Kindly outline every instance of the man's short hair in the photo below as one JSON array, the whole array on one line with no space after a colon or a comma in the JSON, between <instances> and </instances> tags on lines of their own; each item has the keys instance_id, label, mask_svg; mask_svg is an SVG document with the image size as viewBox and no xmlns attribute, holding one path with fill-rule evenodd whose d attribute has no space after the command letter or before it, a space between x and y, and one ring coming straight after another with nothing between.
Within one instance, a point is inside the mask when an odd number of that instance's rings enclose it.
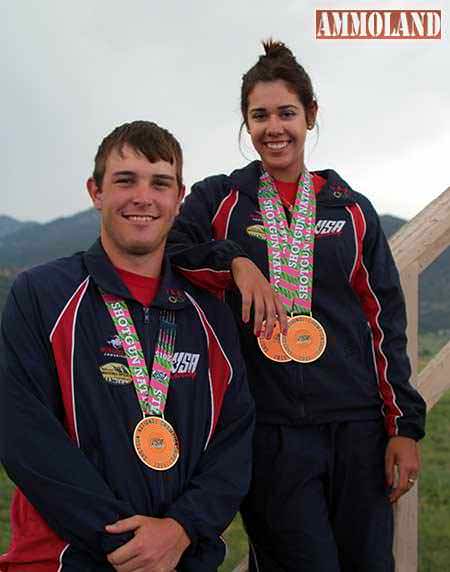
<instances>
[{"instance_id":1,"label":"man's short hair","mask_svg":"<svg viewBox=\"0 0 450 572\"><path fill-rule=\"evenodd\" d=\"M166 161L173 165L175 162L176 170L176 177L179 188L182 188L182 179L183 157L181 147L178 141L170 132L154 123L147 121L134 121L117 127L108 135L104 138L97 151L95 158L95 163L93 177L97 186L101 187L105 171L106 162L111 152L116 149L119 154L122 154L123 147L127 145L143 155L152 163L162 160Z\"/></svg>"}]
</instances>

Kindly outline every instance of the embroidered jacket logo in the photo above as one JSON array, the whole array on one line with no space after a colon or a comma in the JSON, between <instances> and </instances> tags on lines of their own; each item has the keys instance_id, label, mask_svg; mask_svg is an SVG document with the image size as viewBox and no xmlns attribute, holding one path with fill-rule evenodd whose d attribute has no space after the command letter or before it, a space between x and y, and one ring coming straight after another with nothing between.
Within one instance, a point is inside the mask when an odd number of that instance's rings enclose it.
<instances>
[{"instance_id":1,"label":"embroidered jacket logo","mask_svg":"<svg viewBox=\"0 0 450 572\"><path fill-rule=\"evenodd\" d=\"M122 347L122 343L118 335L116 335L112 338L106 341L106 345L103 345L100 349L101 354L106 358L124 358L125 354Z\"/></svg>"},{"instance_id":2,"label":"embroidered jacket logo","mask_svg":"<svg viewBox=\"0 0 450 572\"><path fill-rule=\"evenodd\" d=\"M340 235L346 223L346 220L331 220L323 219L316 222L315 232L316 236L333 236Z\"/></svg>"},{"instance_id":3,"label":"embroidered jacket logo","mask_svg":"<svg viewBox=\"0 0 450 572\"><path fill-rule=\"evenodd\" d=\"M197 366L199 361L200 355L195 353L183 352L176 352L173 357L172 373L171 377L172 379L183 378L188 378L195 379L197 374Z\"/></svg>"},{"instance_id":4,"label":"embroidered jacket logo","mask_svg":"<svg viewBox=\"0 0 450 572\"><path fill-rule=\"evenodd\" d=\"M321 219L316 222L315 233L316 237L322 237L337 236L341 234L346 222L345 220L333 220ZM266 236L265 230L262 224L255 224L246 228L246 231L249 236L263 240L265 240Z\"/></svg>"},{"instance_id":5,"label":"embroidered jacket logo","mask_svg":"<svg viewBox=\"0 0 450 572\"><path fill-rule=\"evenodd\" d=\"M110 362L100 366L100 371L105 381L117 385L126 385L132 383L132 377L129 368L123 364Z\"/></svg>"}]
</instances>

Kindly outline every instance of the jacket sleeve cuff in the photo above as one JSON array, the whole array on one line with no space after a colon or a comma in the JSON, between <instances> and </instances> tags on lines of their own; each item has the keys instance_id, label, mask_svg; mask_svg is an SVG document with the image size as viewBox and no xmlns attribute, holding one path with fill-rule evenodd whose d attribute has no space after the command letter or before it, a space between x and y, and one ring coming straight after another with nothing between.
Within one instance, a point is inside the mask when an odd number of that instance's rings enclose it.
<instances>
[{"instance_id":1,"label":"jacket sleeve cuff","mask_svg":"<svg viewBox=\"0 0 450 572\"><path fill-rule=\"evenodd\" d=\"M410 438L416 441L421 440L425 435L423 428L418 426L414 424L410 424L401 426L396 433L389 434L389 437L395 437L397 436Z\"/></svg>"},{"instance_id":2,"label":"jacket sleeve cuff","mask_svg":"<svg viewBox=\"0 0 450 572\"><path fill-rule=\"evenodd\" d=\"M114 534L110 534L106 533L102 534L101 543L100 541L101 548L105 555L107 555L124 545L134 538L133 532L126 532L128 533Z\"/></svg>"},{"instance_id":3,"label":"jacket sleeve cuff","mask_svg":"<svg viewBox=\"0 0 450 572\"><path fill-rule=\"evenodd\" d=\"M249 258L246 252L236 243L230 240L221 241L220 255L219 257L221 265L225 268L230 270L233 259L239 257Z\"/></svg>"}]
</instances>

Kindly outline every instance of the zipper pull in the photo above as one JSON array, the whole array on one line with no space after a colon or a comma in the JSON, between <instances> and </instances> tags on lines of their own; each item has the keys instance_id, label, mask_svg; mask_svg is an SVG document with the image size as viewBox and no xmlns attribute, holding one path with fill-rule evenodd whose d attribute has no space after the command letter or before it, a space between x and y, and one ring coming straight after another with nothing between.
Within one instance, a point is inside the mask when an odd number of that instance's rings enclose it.
<instances>
[{"instance_id":1,"label":"zipper pull","mask_svg":"<svg viewBox=\"0 0 450 572\"><path fill-rule=\"evenodd\" d=\"M150 311L149 307L145 307L144 305L143 309L144 315L144 324L148 324L150 322L149 315Z\"/></svg>"}]
</instances>

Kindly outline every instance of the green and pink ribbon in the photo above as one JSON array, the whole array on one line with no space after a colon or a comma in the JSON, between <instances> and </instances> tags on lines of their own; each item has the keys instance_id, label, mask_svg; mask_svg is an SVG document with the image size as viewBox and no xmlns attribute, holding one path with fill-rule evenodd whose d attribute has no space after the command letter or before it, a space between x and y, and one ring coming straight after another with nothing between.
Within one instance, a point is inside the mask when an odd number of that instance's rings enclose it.
<instances>
[{"instance_id":1,"label":"green and pink ribbon","mask_svg":"<svg viewBox=\"0 0 450 572\"><path fill-rule=\"evenodd\" d=\"M128 308L124 300L102 291L102 297L106 305L115 327L118 335L121 340L136 393L143 416L152 415L163 417L169 388L176 336L175 312L168 310L160 310L160 325L153 363L151 377L149 374L141 344Z\"/></svg>"},{"instance_id":2,"label":"green and pink ribbon","mask_svg":"<svg viewBox=\"0 0 450 572\"><path fill-rule=\"evenodd\" d=\"M281 200L274 183L269 174L265 172L261 175L258 193L258 199L267 241L270 281L273 288L279 295L287 314L311 314L313 281L314 247L316 208L315 196L310 173L305 168L299 181L296 199L292 212L291 224L289 225Z\"/></svg>"}]
</instances>

